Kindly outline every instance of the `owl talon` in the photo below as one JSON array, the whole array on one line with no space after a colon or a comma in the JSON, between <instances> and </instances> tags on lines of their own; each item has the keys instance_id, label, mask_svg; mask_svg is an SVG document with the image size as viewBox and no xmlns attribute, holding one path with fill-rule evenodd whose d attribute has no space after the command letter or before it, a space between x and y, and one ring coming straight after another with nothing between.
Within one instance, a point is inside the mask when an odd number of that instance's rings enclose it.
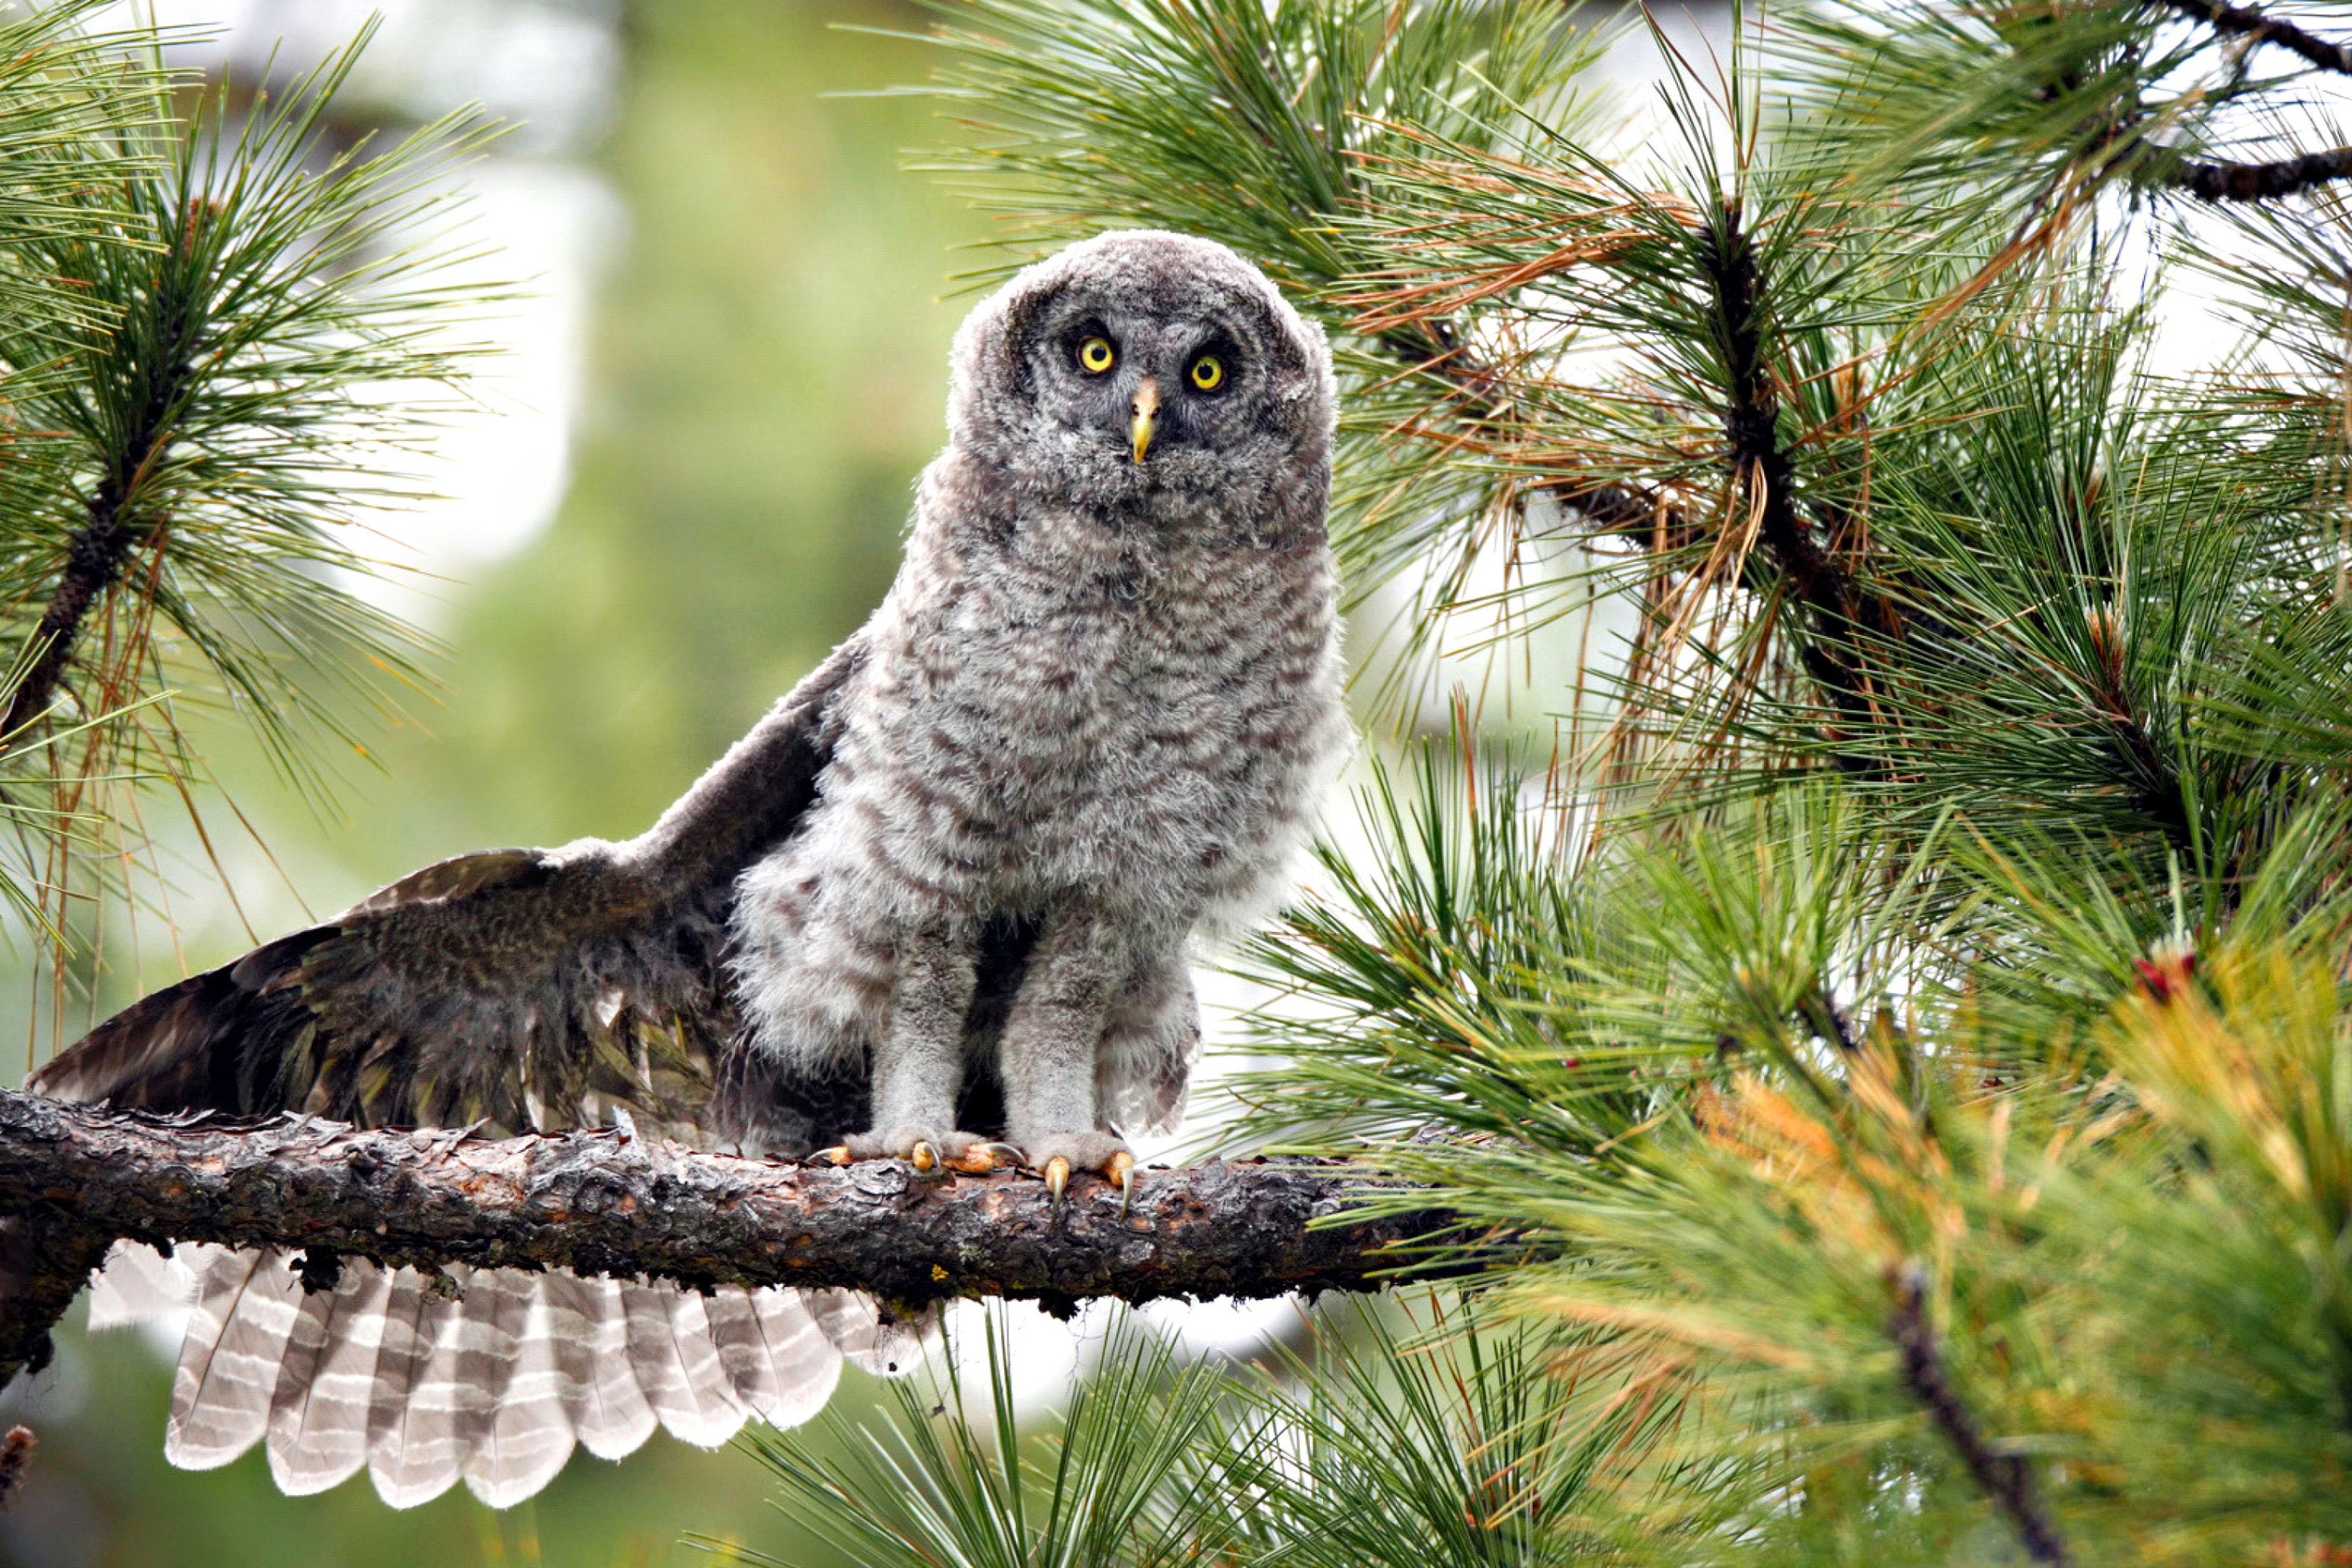
<instances>
[{"instance_id":1,"label":"owl talon","mask_svg":"<svg viewBox=\"0 0 2352 1568\"><path fill-rule=\"evenodd\" d=\"M1065 1194L1071 1169L1070 1162L1066 1158L1057 1155L1048 1161L1044 1169L1044 1175L1051 1201L1059 1202Z\"/></svg>"},{"instance_id":2,"label":"owl talon","mask_svg":"<svg viewBox=\"0 0 2352 1568\"><path fill-rule=\"evenodd\" d=\"M810 1158L837 1166L845 1166L852 1162L851 1151L845 1145L836 1145L817 1152Z\"/></svg>"},{"instance_id":3,"label":"owl talon","mask_svg":"<svg viewBox=\"0 0 2352 1568\"><path fill-rule=\"evenodd\" d=\"M1121 1214L1123 1217L1130 1211L1134 1194L1135 1162L1131 1154L1123 1150L1112 1154L1105 1163L1104 1173L1122 1192Z\"/></svg>"},{"instance_id":4,"label":"owl talon","mask_svg":"<svg viewBox=\"0 0 2352 1568\"><path fill-rule=\"evenodd\" d=\"M986 1174L1021 1163L1020 1152L1000 1142L980 1142L971 1145L961 1154L944 1162L947 1169L968 1174Z\"/></svg>"},{"instance_id":5,"label":"owl talon","mask_svg":"<svg viewBox=\"0 0 2352 1568\"><path fill-rule=\"evenodd\" d=\"M929 1173L940 1164L937 1152L929 1142L918 1141L913 1146L909 1153L909 1162L918 1173Z\"/></svg>"}]
</instances>

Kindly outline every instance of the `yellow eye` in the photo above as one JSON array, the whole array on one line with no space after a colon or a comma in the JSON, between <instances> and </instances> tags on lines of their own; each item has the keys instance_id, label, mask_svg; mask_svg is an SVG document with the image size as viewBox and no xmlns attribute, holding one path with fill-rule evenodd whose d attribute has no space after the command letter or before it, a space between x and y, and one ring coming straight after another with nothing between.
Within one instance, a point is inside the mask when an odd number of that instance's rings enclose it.
<instances>
[{"instance_id":1,"label":"yellow eye","mask_svg":"<svg viewBox=\"0 0 2352 1568\"><path fill-rule=\"evenodd\" d=\"M1116 360L1116 353L1108 340L1099 336L1092 336L1086 339L1079 344L1076 354L1077 363L1090 374L1102 374L1111 369Z\"/></svg>"},{"instance_id":2,"label":"yellow eye","mask_svg":"<svg viewBox=\"0 0 2352 1568\"><path fill-rule=\"evenodd\" d=\"M1225 372L1221 361L1213 354L1203 354L1193 362L1189 372L1191 382L1196 389L1204 392L1213 391L1223 383Z\"/></svg>"}]
</instances>

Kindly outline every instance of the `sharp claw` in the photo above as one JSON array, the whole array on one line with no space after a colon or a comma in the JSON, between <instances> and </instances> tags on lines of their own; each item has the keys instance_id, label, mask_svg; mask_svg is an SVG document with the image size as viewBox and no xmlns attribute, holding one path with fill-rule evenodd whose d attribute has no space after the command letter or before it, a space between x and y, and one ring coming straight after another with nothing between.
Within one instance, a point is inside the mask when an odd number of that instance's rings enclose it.
<instances>
[{"instance_id":1,"label":"sharp claw","mask_svg":"<svg viewBox=\"0 0 2352 1568\"><path fill-rule=\"evenodd\" d=\"M1104 1173L1108 1179L1118 1186L1122 1193L1121 1215L1125 1216L1131 1208L1134 1193L1135 1162L1131 1154L1123 1150L1111 1155L1104 1169Z\"/></svg>"},{"instance_id":2,"label":"sharp claw","mask_svg":"<svg viewBox=\"0 0 2352 1568\"><path fill-rule=\"evenodd\" d=\"M818 1151L812 1158L838 1166L844 1166L850 1163L852 1158L850 1152L845 1145L838 1145Z\"/></svg>"},{"instance_id":3,"label":"sharp claw","mask_svg":"<svg viewBox=\"0 0 2352 1568\"><path fill-rule=\"evenodd\" d=\"M1055 1156L1047 1162L1044 1171L1044 1176L1051 1199L1058 1202L1066 1192L1071 1168L1069 1161L1063 1156Z\"/></svg>"},{"instance_id":4,"label":"sharp claw","mask_svg":"<svg viewBox=\"0 0 2352 1568\"><path fill-rule=\"evenodd\" d=\"M909 1162L918 1173L928 1173L938 1167L940 1162L936 1152L929 1142L918 1140L912 1146L909 1155Z\"/></svg>"},{"instance_id":5,"label":"sharp claw","mask_svg":"<svg viewBox=\"0 0 2352 1568\"><path fill-rule=\"evenodd\" d=\"M1003 1146L995 1144L977 1143L971 1145L961 1155L945 1163L947 1168L964 1173L974 1174L987 1174L999 1167L997 1153Z\"/></svg>"}]
</instances>

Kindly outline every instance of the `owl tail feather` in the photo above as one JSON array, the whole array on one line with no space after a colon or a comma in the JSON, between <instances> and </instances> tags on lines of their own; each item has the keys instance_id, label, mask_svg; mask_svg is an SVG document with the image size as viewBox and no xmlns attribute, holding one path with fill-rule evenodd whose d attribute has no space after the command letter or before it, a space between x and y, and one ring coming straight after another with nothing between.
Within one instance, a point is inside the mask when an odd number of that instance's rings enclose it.
<instances>
[{"instance_id":1,"label":"owl tail feather","mask_svg":"<svg viewBox=\"0 0 2352 1568\"><path fill-rule=\"evenodd\" d=\"M92 1328L118 1326L177 1310L187 1313L166 1435L165 1456L182 1468L215 1468L264 1442L273 1479L289 1495L324 1491L366 1468L384 1502L404 1509L436 1498L461 1479L486 1504L504 1508L537 1493L562 1469L576 1445L607 1460L633 1452L659 1426L684 1441L716 1447L754 1415L782 1428L805 1421L826 1403L845 1356L878 1373L908 1370L920 1352L919 1331L882 1321L871 1300L854 1292L724 1288L706 1296L677 1286L449 1266L446 1281L349 1259L332 1288L306 1291L289 1254L184 1245L170 1261L148 1248L119 1243L93 1291Z\"/></svg>"}]
</instances>

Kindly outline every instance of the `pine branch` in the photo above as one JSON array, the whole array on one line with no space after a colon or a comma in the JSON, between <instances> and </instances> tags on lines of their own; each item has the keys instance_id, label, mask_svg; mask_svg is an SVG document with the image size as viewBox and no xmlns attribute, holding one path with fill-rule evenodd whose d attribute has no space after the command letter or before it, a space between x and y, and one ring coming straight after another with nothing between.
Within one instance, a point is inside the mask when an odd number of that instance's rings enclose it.
<instances>
[{"instance_id":1,"label":"pine branch","mask_svg":"<svg viewBox=\"0 0 2352 1568\"><path fill-rule=\"evenodd\" d=\"M1698 265L1711 288L1731 394L1723 416L1728 462L1758 510L1757 536L1811 624L1800 656L1816 688L1833 709L1859 725L1872 723L1871 699L1854 651L1853 630L1860 623L1864 596L1858 586L1815 538L1794 501L1795 463L1779 437L1779 401L1764 355L1765 299L1752 240L1741 225L1739 208L1727 203L1720 225L1698 237ZM1878 763L1841 751L1838 759L1850 771L1872 771ZM1886 606L1873 605L1879 620L1892 617Z\"/></svg>"},{"instance_id":2,"label":"pine branch","mask_svg":"<svg viewBox=\"0 0 2352 1568\"><path fill-rule=\"evenodd\" d=\"M2316 68L2352 76L2352 48L2323 40L2291 22L2270 16L2254 8L2226 4L2226 0L2152 0L2157 4L2204 22L2222 35L2247 37L2257 43L2275 44L2299 56Z\"/></svg>"},{"instance_id":3,"label":"pine branch","mask_svg":"<svg viewBox=\"0 0 2352 1568\"><path fill-rule=\"evenodd\" d=\"M0 1205L11 1211L12 1217L0 1223L0 1384L26 1366L37 1373L51 1358L50 1329L61 1318L111 1245L108 1238L75 1227L71 1222L51 1214L26 1212L16 1205Z\"/></svg>"},{"instance_id":4,"label":"pine branch","mask_svg":"<svg viewBox=\"0 0 2352 1568\"><path fill-rule=\"evenodd\" d=\"M2172 173L2168 183L2201 200L2210 203L2265 201L2292 195L2336 180L2352 177L2352 147L2340 147L2273 162L2247 163L2183 160Z\"/></svg>"},{"instance_id":5,"label":"pine branch","mask_svg":"<svg viewBox=\"0 0 2352 1568\"><path fill-rule=\"evenodd\" d=\"M138 475L163 459L167 443L164 433L166 414L184 389L168 379L152 387L141 417L86 507L86 521L68 535L58 581L28 642L38 650L25 679L13 691L0 718L0 737L13 736L48 710L72 656L83 621L100 598L114 586L131 551L150 531L125 514L128 493Z\"/></svg>"},{"instance_id":6,"label":"pine branch","mask_svg":"<svg viewBox=\"0 0 2352 1568\"><path fill-rule=\"evenodd\" d=\"M1359 1166L1262 1161L1138 1173L1131 1209L1108 1182L1082 1180L1058 1205L1034 1175L924 1178L898 1161L810 1167L704 1153L611 1130L486 1141L461 1130L368 1131L303 1117L245 1123L205 1114L169 1118L0 1091L0 1212L29 1221L8 1228L22 1293L0 1297L0 1382L28 1363L114 1238L303 1249L306 1278L331 1279L344 1256L430 1270L449 1263L672 1279L686 1285L856 1287L910 1310L941 1299L984 1296L1034 1298L1059 1310L1097 1296L1136 1303L1172 1297L1273 1298L1297 1291L1372 1290L1412 1264L1407 1245L1449 1224L1443 1215L1387 1215L1344 1226L1320 1226L1362 1191L1395 1186Z\"/></svg>"},{"instance_id":7,"label":"pine branch","mask_svg":"<svg viewBox=\"0 0 2352 1568\"><path fill-rule=\"evenodd\" d=\"M1669 552L1689 547L1702 537L1702 529L1675 500L1632 481L1597 481L1580 475L1545 481L1537 487L1589 521L1597 530L1629 542ZM1437 375L1454 389L1463 424L1475 427L1499 416L1506 384L1501 375L1467 358L1444 320L1433 320L1383 331L1373 340L1394 358L1416 371Z\"/></svg>"},{"instance_id":8,"label":"pine branch","mask_svg":"<svg viewBox=\"0 0 2352 1568\"><path fill-rule=\"evenodd\" d=\"M1995 1454L1945 1372L1925 1307L1925 1279L1916 1267L1906 1267L1895 1280L1897 1302L1886 1331L1900 1351L1905 1387L1927 1411L1937 1430L1952 1447L1977 1484L2012 1523L2030 1558L2037 1563L2062 1565L2072 1561L2062 1538L2040 1504L2030 1463L2021 1456Z\"/></svg>"}]
</instances>

